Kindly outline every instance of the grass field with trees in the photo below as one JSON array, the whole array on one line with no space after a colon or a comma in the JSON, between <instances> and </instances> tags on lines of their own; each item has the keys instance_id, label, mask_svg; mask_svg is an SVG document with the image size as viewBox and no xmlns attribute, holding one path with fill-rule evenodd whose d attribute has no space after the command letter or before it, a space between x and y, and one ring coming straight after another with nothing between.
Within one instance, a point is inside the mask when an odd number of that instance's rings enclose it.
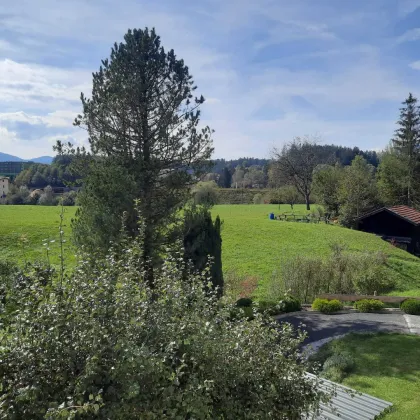
<instances>
[{"instance_id":1,"label":"grass field with trees","mask_svg":"<svg viewBox=\"0 0 420 420\"><path fill-rule=\"evenodd\" d=\"M205 101L183 59L163 47L155 29L130 29L92 75L92 89L86 87L90 97L81 94L81 109L73 124L87 131L88 148L57 140L54 151L58 154L51 165L31 165L11 182L3 177L0 213L0 417L45 419L76 418L188 418L300 419L329 398L306 373L311 363L300 355L305 334L273 319L272 315L300 310L302 303L312 303L320 293L420 295L420 260L394 245L376 236L354 230L360 215L381 206L403 204L420 209L420 109L411 93L401 107L398 128L388 150L382 154L331 145L319 145L315 136L296 137L271 152L271 160L253 159L213 162L213 130L201 121L201 106ZM395 402L401 418L412 418L418 407L418 339L401 336L377 336L361 341L353 336L343 339L348 353L325 361L323 372L354 387ZM340 301L318 302L328 313L342 308ZM418 302L407 302L406 313L418 313ZM57 194L76 184L80 186L58 200ZM339 372L341 362L350 369Z\"/></svg>"},{"instance_id":2,"label":"grass field with trees","mask_svg":"<svg viewBox=\"0 0 420 420\"><path fill-rule=\"evenodd\" d=\"M282 265L296 256L308 255L312 257L327 258L331 251L331 246L337 242L346 246L348 252L382 252L388 256L387 267L390 276L396 280L397 288L390 294L420 296L420 262L418 258L373 235L333 225L321 223L286 222L268 219L269 213L291 213L290 205L217 205L212 208L213 216L219 215L222 221L222 251L223 269L227 283L233 278L249 279L259 285L257 295L263 295L265 289L270 287L272 282L277 283ZM0 206L0 217L3 222L0 227L0 235L2 239L2 259L20 261L37 259L46 260L46 240L56 240L49 244L51 262L57 264L59 247L58 241L61 207L29 206ZM64 215L64 231L68 241L71 237L70 223L75 214L76 207L66 207ZM308 213L304 204L294 206L295 215ZM68 264L74 264L74 252L68 243Z\"/></svg>"}]
</instances>

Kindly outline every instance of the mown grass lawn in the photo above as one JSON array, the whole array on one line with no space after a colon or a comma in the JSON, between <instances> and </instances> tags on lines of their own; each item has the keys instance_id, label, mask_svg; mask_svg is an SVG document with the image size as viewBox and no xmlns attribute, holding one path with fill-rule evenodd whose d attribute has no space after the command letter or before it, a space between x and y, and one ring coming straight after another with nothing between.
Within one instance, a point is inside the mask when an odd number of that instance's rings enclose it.
<instances>
[{"instance_id":1,"label":"mown grass lawn","mask_svg":"<svg viewBox=\"0 0 420 420\"><path fill-rule=\"evenodd\" d=\"M330 252L330 244L339 241L346 244L350 251L382 251L389 256L389 268L401 284L400 289L393 294L420 296L420 259L409 254L372 235L322 223L318 224L269 220L269 212L277 214L292 211L288 205L264 205L216 205L212 211L213 215L219 214L224 223L222 233L223 268L225 273L234 271L240 276L247 277L252 276L258 278L262 291L284 260L299 254L326 257ZM5 259L22 262L26 258L30 260L47 258L43 239L56 240L51 246L51 262L58 263L60 207L30 206L0 206L0 259ZM65 225L64 229L67 240L71 239L70 221L75 215L76 207L65 207ZM295 205L294 214L307 213L304 205ZM67 252L68 264L74 263L73 252ZM22 237L27 239L26 245L23 246Z\"/></svg>"},{"instance_id":2,"label":"mown grass lawn","mask_svg":"<svg viewBox=\"0 0 420 420\"><path fill-rule=\"evenodd\" d=\"M43 244L45 240L50 241L55 240L55 242L49 242L51 261L53 264L58 262L59 250L59 231L61 207L55 206L6 206L2 205L0 209L0 259L20 262L37 260L46 261L46 248ZM76 207L65 207L64 220L64 226L65 238L67 241L66 246L70 246L71 232L70 223L75 214ZM70 264L74 261L73 254L70 250L66 255Z\"/></svg>"},{"instance_id":3,"label":"mown grass lawn","mask_svg":"<svg viewBox=\"0 0 420 420\"><path fill-rule=\"evenodd\" d=\"M340 242L346 244L349 251L382 251L389 256L389 268L400 285L400 290L393 292L398 295L405 295L420 296L420 259L382 240L374 235L324 223L319 224L270 220L268 216L271 211L277 214L286 212L290 213L290 206L281 205L279 210L279 205L217 205L212 209L213 215L219 214L224 223L222 233L223 243L222 247L224 272L234 271L241 276L256 276L260 281L260 288L264 288L281 265L282 261L299 254L306 255L325 257L331 252L330 245L335 242ZM298 214L305 214L306 210L304 205L295 205L294 212Z\"/></svg>"},{"instance_id":4,"label":"mown grass lawn","mask_svg":"<svg viewBox=\"0 0 420 420\"><path fill-rule=\"evenodd\" d=\"M379 334L351 334L338 341L334 345L350 353L356 362L355 369L348 377L344 379L343 384L357 390L388 401L394 404L393 411L385 415L385 420L413 420L420 419L420 336L381 333Z\"/></svg>"}]
</instances>

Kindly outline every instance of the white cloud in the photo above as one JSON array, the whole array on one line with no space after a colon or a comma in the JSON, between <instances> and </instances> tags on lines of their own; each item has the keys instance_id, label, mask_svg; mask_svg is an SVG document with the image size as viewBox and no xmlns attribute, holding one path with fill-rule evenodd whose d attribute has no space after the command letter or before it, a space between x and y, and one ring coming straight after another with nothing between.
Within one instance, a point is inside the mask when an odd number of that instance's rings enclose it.
<instances>
[{"instance_id":1,"label":"white cloud","mask_svg":"<svg viewBox=\"0 0 420 420\"><path fill-rule=\"evenodd\" d=\"M407 31L396 39L396 44L399 44L407 42L416 41L420 39L420 28L415 28Z\"/></svg>"},{"instance_id":2,"label":"white cloud","mask_svg":"<svg viewBox=\"0 0 420 420\"><path fill-rule=\"evenodd\" d=\"M78 102L81 90L89 93L90 87L89 83L90 75L88 71L75 69L69 70L65 70L55 67L32 64L19 63L9 59L0 60L0 94L3 104L6 102L12 104L26 102L34 104L44 104L46 100L50 101L53 100L59 102Z\"/></svg>"},{"instance_id":3,"label":"white cloud","mask_svg":"<svg viewBox=\"0 0 420 420\"><path fill-rule=\"evenodd\" d=\"M125 0L122 5L110 0L77 0L58 3L54 0L16 0L12 2L0 2L0 27L13 33L13 37L0 41L0 129L7 133L0 142L0 151L19 152L24 157L51 153L51 145L58 138L84 143L87 133L72 127L74 116L82 110L79 99L80 91L89 95L91 87L91 71L96 71L100 64L99 59L107 56L114 41L121 41L128 27L155 26L166 49L174 48L176 54L185 60L199 88L197 92L207 98L202 115L205 123L215 129L215 146L217 156L233 157L247 154L266 155L272 145L288 140L296 135L320 133L329 141L369 148L386 144L393 128L393 121L381 120L364 122L363 107L377 104L394 106L397 114L399 103L409 91L415 92L420 86L413 82L410 87L403 73L383 59L382 32L391 23L382 8L365 1L363 7L351 9L348 2L342 2L347 11L337 11L337 1L317 2L277 0L209 0L192 4L181 14L178 2L165 1ZM420 0L400 0L397 13L405 16L413 11ZM19 122L32 126L35 133L41 133L37 140L29 140L23 130L19 131ZM420 28L404 33L398 42L420 39ZM280 53L260 50L267 46L275 46ZM359 36L359 29L364 31L362 44L352 38ZM370 30L375 35L370 38L364 36ZM346 119L343 110L353 114ZM410 66L419 69L418 61ZM32 152L39 147L39 153Z\"/></svg>"},{"instance_id":4,"label":"white cloud","mask_svg":"<svg viewBox=\"0 0 420 420\"><path fill-rule=\"evenodd\" d=\"M418 8L420 7L420 0L400 0L397 2L398 12L399 16L403 18L404 17L412 13Z\"/></svg>"},{"instance_id":5,"label":"white cloud","mask_svg":"<svg viewBox=\"0 0 420 420\"><path fill-rule=\"evenodd\" d=\"M21 122L26 123L32 125L44 125L47 127L70 127L76 115L74 111L62 110L60 111L55 111L44 116L40 115L29 115L22 111L6 113L0 113L0 126L2 121L15 123L16 122Z\"/></svg>"},{"instance_id":6,"label":"white cloud","mask_svg":"<svg viewBox=\"0 0 420 420\"><path fill-rule=\"evenodd\" d=\"M411 67L411 68L416 70L420 70L420 60L413 62L408 65Z\"/></svg>"}]
</instances>

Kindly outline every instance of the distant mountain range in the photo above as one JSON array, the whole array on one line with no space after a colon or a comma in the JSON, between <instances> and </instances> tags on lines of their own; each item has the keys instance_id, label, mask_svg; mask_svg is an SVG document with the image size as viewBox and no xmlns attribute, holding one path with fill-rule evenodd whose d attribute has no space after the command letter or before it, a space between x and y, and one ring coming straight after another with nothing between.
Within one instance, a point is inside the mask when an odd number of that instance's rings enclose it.
<instances>
[{"instance_id":1,"label":"distant mountain range","mask_svg":"<svg viewBox=\"0 0 420 420\"><path fill-rule=\"evenodd\" d=\"M16 156L15 156L0 152L0 162L12 161L13 162L25 162L29 161L37 163L47 164L51 164L53 160L53 157L49 156L43 156L35 158L29 159L23 159Z\"/></svg>"}]
</instances>

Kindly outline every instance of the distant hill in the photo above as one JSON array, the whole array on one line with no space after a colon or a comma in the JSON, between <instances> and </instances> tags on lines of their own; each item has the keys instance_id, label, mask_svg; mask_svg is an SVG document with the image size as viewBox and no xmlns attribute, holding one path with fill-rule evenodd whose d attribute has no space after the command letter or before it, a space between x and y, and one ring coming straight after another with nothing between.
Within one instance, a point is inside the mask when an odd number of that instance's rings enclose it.
<instances>
[{"instance_id":1,"label":"distant hill","mask_svg":"<svg viewBox=\"0 0 420 420\"><path fill-rule=\"evenodd\" d=\"M15 156L3 153L0 152L0 162L10 161L15 162L23 161L24 160L20 158Z\"/></svg>"},{"instance_id":2,"label":"distant hill","mask_svg":"<svg viewBox=\"0 0 420 420\"><path fill-rule=\"evenodd\" d=\"M0 162L22 162L29 161L37 163L50 164L52 163L53 159L53 157L49 156L43 156L35 158L29 159L23 159L19 157L4 153L0 153Z\"/></svg>"},{"instance_id":3,"label":"distant hill","mask_svg":"<svg viewBox=\"0 0 420 420\"><path fill-rule=\"evenodd\" d=\"M51 164L54 158L50 156L41 156L41 157L30 159L29 160L36 163Z\"/></svg>"}]
</instances>

